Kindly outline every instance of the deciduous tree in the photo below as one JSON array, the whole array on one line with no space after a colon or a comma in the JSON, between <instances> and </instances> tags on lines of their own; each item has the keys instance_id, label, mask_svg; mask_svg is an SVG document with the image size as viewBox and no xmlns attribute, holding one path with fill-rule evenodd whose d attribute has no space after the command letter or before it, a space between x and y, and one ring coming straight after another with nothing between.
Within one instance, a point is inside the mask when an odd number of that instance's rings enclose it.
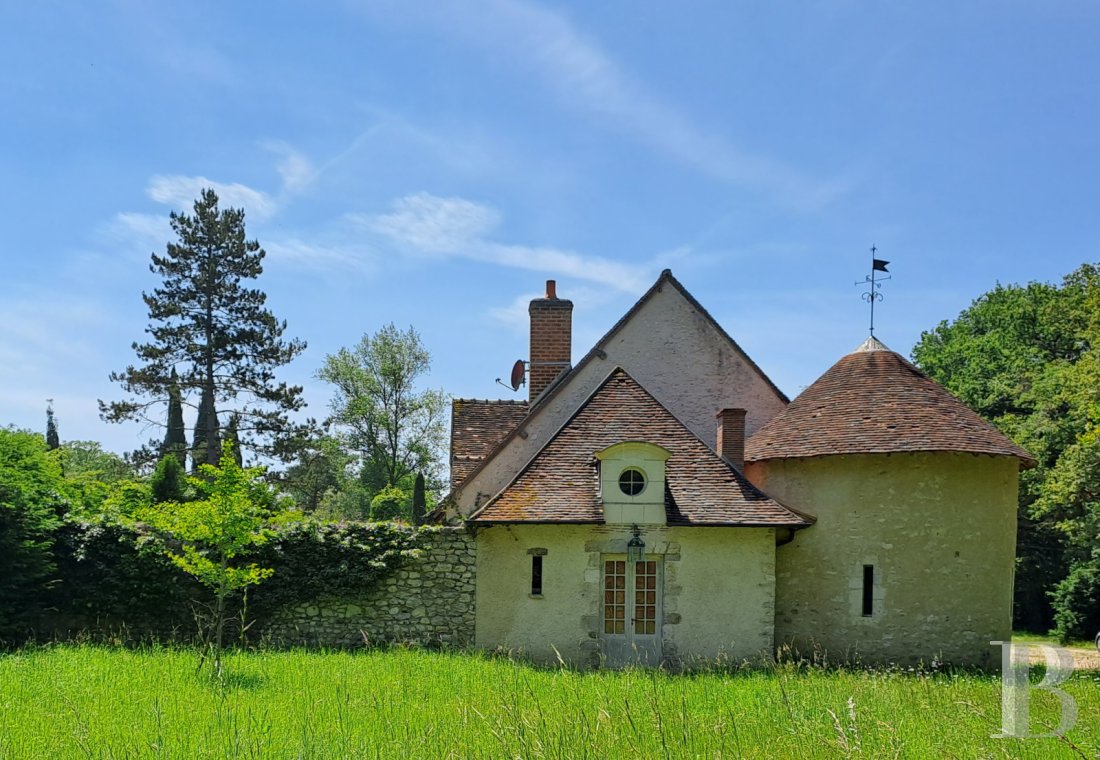
<instances>
[{"instance_id":1,"label":"deciduous tree","mask_svg":"<svg viewBox=\"0 0 1100 760\"><path fill-rule=\"evenodd\" d=\"M353 349L344 348L327 358L318 376L334 385L336 390L331 404L333 421L345 434L350 447L361 453L361 473L372 494L387 486L411 489L413 475L419 471L433 477L438 474L444 440L444 413L448 397L441 391L418 388L418 382L430 367L430 356L413 327L401 332L391 323L372 336L366 334Z\"/></svg>"},{"instance_id":2,"label":"deciduous tree","mask_svg":"<svg viewBox=\"0 0 1100 760\"><path fill-rule=\"evenodd\" d=\"M1095 429L1100 420L1100 278L1096 267L1086 264L1064 278L1060 286L1035 282L1024 286L998 286L980 297L952 322L945 321L923 335L911 354L920 367L1037 457L1038 466L1021 474L1016 575L1016 622L1023 627L1043 631L1056 622L1062 635L1082 635L1088 625L1100 626L1100 609L1082 613L1100 593L1100 567L1100 556L1092 550L1097 544L1096 526L1100 524L1100 499L1095 496L1096 479L1089 476L1091 463L1100 462L1100 447L1095 442Z\"/></svg>"},{"instance_id":3,"label":"deciduous tree","mask_svg":"<svg viewBox=\"0 0 1100 760\"><path fill-rule=\"evenodd\" d=\"M48 577L53 567L51 548L59 516L64 507L61 472L55 458L48 456L44 439L39 435L0 427L0 641L19 637L31 623L40 606Z\"/></svg>"},{"instance_id":4,"label":"deciduous tree","mask_svg":"<svg viewBox=\"0 0 1100 760\"><path fill-rule=\"evenodd\" d=\"M144 522L173 540L165 551L169 559L182 570L195 578L212 592L211 616L206 631L206 646L216 672L221 675L227 604L233 595L268 578L273 571L240 558L250 550L268 541L274 498L269 488L262 480L260 468L243 469L237 463L229 445L225 443L218 466L202 464L199 477L190 478L190 484L203 498L186 502L167 502L155 505L139 515Z\"/></svg>"}]
</instances>

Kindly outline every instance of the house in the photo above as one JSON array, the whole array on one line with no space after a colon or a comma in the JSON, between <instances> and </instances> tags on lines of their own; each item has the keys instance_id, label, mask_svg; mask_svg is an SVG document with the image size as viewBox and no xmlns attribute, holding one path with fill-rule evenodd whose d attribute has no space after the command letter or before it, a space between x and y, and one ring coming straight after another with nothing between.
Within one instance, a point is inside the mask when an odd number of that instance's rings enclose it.
<instances>
[{"instance_id":1,"label":"house","mask_svg":"<svg viewBox=\"0 0 1100 760\"><path fill-rule=\"evenodd\" d=\"M723 659L758 661L783 646L866 662L939 660L978 665L992 662L997 651L987 643L1010 635L1018 469L1034 459L901 357L872 338L841 359L792 403L667 269L654 285L575 366L571 364L571 302L557 297L553 280L530 306L529 399L525 402L457 399L452 411L450 515L465 520L476 534L475 642L479 647L517 651L532 659L585 665L670 664Z\"/></svg>"}]
</instances>

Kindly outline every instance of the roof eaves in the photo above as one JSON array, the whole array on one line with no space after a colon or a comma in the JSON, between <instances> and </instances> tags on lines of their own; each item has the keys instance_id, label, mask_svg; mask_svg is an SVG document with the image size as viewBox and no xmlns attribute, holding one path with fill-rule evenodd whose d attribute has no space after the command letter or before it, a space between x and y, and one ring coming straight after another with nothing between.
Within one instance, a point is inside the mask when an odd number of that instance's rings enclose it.
<instances>
[{"instance_id":1,"label":"roof eaves","mask_svg":"<svg viewBox=\"0 0 1100 760\"><path fill-rule=\"evenodd\" d=\"M572 525L594 525L605 524L605 521L601 519L581 519L577 518L565 519L514 519L510 520L504 519L485 519L477 518L472 516L466 522L480 526L504 525L517 524Z\"/></svg>"},{"instance_id":2,"label":"roof eaves","mask_svg":"<svg viewBox=\"0 0 1100 760\"><path fill-rule=\"evenodd\" d=\"M880 455L898 455L920 453L943 453L966 454L974 456L1009 457L1017 459L1020 463L1021 469L1031 469L1037 465L1037 461L1029 455L1025 457L1018 453L1006 452L972 451L956 448L931 448L894 449L823 452L792 455L779 453L774 455L764 454L750 458L746 456L746 462L758 462L780 460L813 459L841 456Z\"/></svg>"}]
</instances>

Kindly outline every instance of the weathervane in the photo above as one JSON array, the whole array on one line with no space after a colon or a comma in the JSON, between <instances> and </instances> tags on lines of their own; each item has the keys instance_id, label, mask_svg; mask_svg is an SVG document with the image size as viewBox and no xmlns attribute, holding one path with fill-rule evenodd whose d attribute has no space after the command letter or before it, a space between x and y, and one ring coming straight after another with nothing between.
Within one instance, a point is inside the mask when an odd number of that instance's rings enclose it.
<instances>
[{"instance_id":1,"label":"weathervane","mask_svg":"<svg viewBox=\"0 0 1100 760\"><path fill-rule=\"evenodd\" d=\"M888 261L875 258L877 247L873 244L870 250L872 254L872 271L863 281L856 281L855 285L869 284L871 289L861 294L862 299L870 303L870 335L874 338L874 305L876 300L882 300L883 296L879 291L882 281L891 279L890 275L876 279L876 272L887 272Z\"/></svg>"}]
</instances>

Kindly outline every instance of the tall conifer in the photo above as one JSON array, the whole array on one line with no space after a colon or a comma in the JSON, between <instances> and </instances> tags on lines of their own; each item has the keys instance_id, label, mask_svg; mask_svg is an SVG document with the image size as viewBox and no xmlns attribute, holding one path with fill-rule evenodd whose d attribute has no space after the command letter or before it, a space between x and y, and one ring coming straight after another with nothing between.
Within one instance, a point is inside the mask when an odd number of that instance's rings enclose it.
<instances>
[{"instance_id":1,"label":"tall conifer","mask_svg":"<svg viewBox=\"0 0 1100 760\"><path fill-rule=\"evenodd\" d=\"M172 454L177 458L181 466L186 467L186 452L187 446L185 425L183 417L182 400L178 376L173 367L171 377L168 394L167 429L161 452L161 456Z\"/></svg>"},{"instance_id":2,"label":"tall conifer","mask_svg":"<svg viewBox=\"0 0 1100 760\"><path fill-rule=\"evenodd\" d=\"M54 450L60 448L60 441L54 411L52 405L52 399L48 399L47 412L46 440L47 450Z\"/></svg>"},{"instance_id":3,"label":"tall conifer","mask_svg":"<svg viewBox=\"0 0 1100 760\"><path fill-rule=\"evenodd\" d=\"M417 473L415 480L411 504L411 517L414 525L420 525L424 523L426 508L426 501L425 480L422 473Z\"/></svg>"},{"instance_id":4,"label":"tall conifer","mask_svg":"<svg viewBox=\"0 0 1100 760\"><path fill-rule=\"evenodd\" d=\"M246 284L260 276L265 253L256 240L246 240L243 209L219 210L216 192L205 188L194 204L193 214L172 213L169 220L179 242L168 243L165 255L152 254L151 271L162 278L161 285L143 296L149 312L148 342L133 345L139 362L111 375L132 398L116 402L100 402L101 415L108 421L141 420L163 425L163 417L151 413L151 407L167 400L174 367L179 369L178 382L182 395L199 394L201 422L193 464L217 464L220 458L219 415L238 413L242 443L266 454L274 451L274 444L294 430L288 414L304 407L301 387L275 381L275 370L295 358L305 347L304 341L282 339L286 325L265 308L266 294Z\"/></svg>"}]
</instances>

